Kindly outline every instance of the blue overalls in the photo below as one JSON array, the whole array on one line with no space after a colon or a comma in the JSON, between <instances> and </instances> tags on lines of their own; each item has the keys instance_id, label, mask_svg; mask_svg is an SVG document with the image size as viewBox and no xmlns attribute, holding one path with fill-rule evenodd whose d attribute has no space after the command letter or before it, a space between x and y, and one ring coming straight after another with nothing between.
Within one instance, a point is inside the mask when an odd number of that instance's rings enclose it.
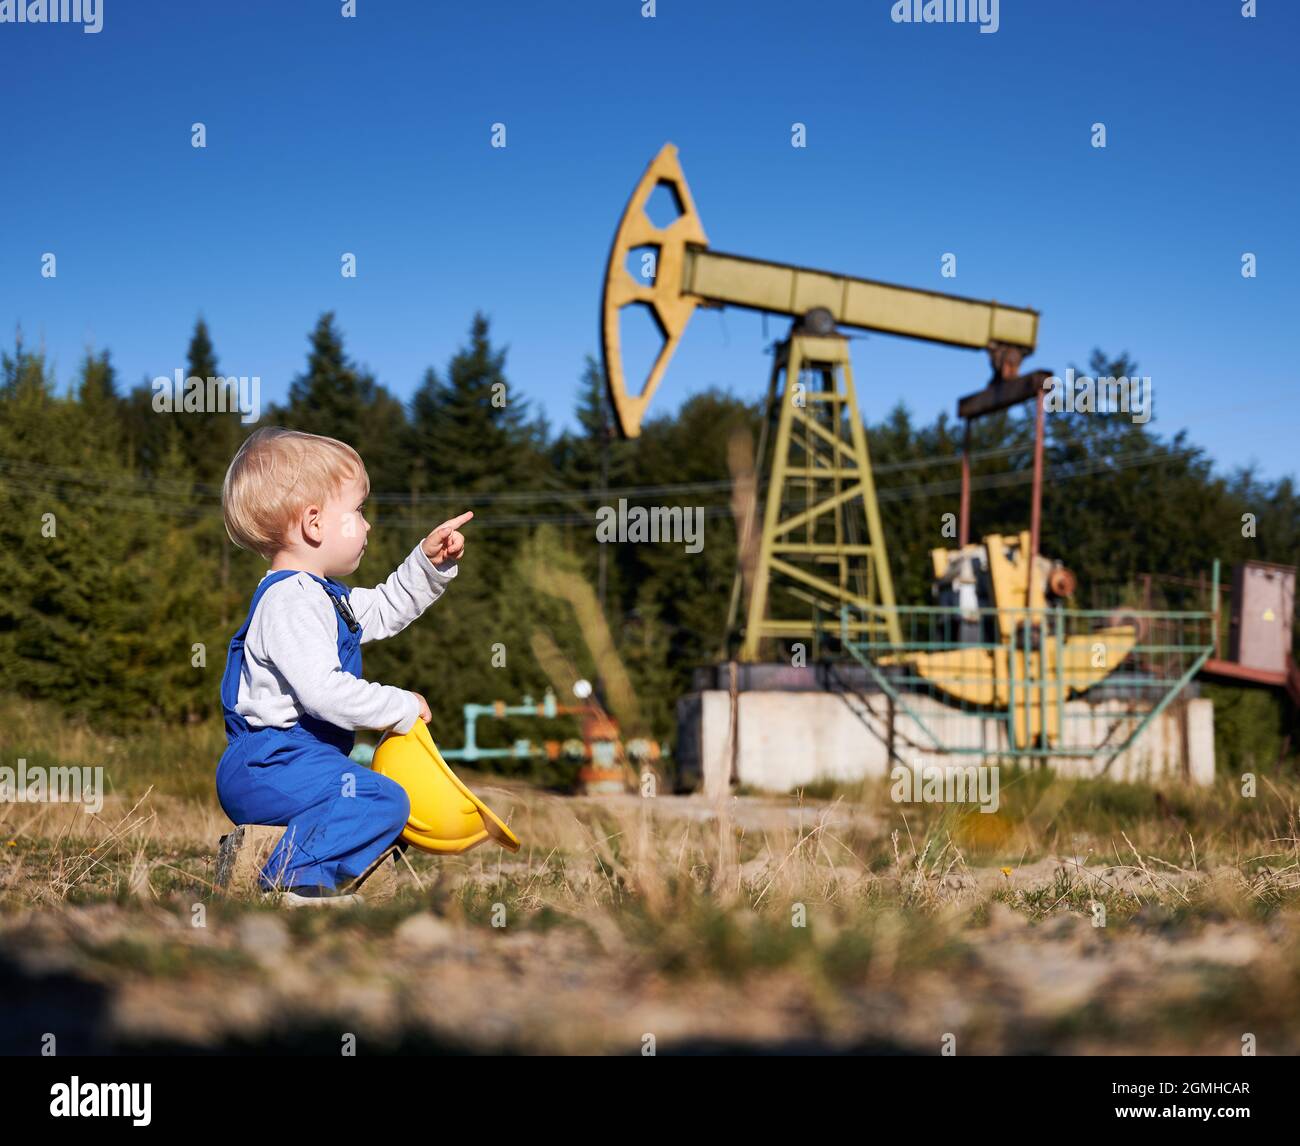
<instances>
[{"instance_id":1,"label":"blue overalls","mask_svg":"<svg viewBox=\"0 0 1300 1146\"><path fill-rule=\"evenodd\" d=\"M254 613L266 589L297 572L285 570L266 575L255 591L246 620L231 641L221 687L228 744L216 771L217 795L224 810L234 823L285 826L286 831L259 874L262 889L315 886L333 889L363 873L398 837L409 817L409 796L399 784L348 758L354 743L353 732L306 714L289 729L251 728L236 711L246 636ZM338 653L341 669L355 676L361 676L361 631L347 603L347 586L309 574L331 598L338 616Z\"/></svg>"}]
</instances>

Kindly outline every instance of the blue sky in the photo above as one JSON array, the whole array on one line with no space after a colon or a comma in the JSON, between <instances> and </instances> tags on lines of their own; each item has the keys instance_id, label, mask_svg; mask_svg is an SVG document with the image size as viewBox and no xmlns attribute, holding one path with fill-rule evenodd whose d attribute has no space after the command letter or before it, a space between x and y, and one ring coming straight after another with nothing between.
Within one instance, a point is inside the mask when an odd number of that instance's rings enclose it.
<instances>
[{"instance_id":1,"label":"blue sky","mask_svg":"<svg viewBox=\"0 0 1300 1146\"><path fill-rule=\"evenodd\" d=\"M658 0L655 18L642 17L642 0L477 3L358 1L355 20L341 17L341 0L189 0L185 3L104 0L104 29L95 36L67 26L0 24L0 157L0 328L7 348L20 321L29 344L42 343L66 384L88 345L111 350L124 385L181 367L195 315L208 318L224 373L261 375L266 399L280 399L305 360L307 332L324 309L336 310L351 354L401 397L462 345L475 309L489 313L512 383L559 427L569 424L584 355L597 352L598 302L610 241L633 184L664 142L675 142L711 245L725 251L1033 307L1043 312L1033 368L1083 367L1093 346L1132 353L1153 381L1155 429L1186 429L1226 468L1256 461L1265 477L1295 472L1300 396L1292 337L1296 325L1299 4L1260 0L1257 18L1242 18L1238 0L1000 0L998 29L892 23L889 0ZM861 405L874 420L902 398L925 421L988 379L984 355L876 335L853 345ZM760 315L697 311L650 411L664 411L711 384L757 399L769 372ZM357 253L358 278L339 276L342 252ZM58 255L58 279L40 277L44 251ZM192 122L207 124L208 148L190 147ZM1106 123L1108 147L1090 147L1090 125ZM942 253L957 254L957 278L940 277ZM1258 255L1258 278L1240 276L1245 251ZM793 123L806 124L808 147L790 147ZM506 124L508 147L490 147L494 122ZM786 326L768 318L769 340Z\"/></svg>"}]
</instances>

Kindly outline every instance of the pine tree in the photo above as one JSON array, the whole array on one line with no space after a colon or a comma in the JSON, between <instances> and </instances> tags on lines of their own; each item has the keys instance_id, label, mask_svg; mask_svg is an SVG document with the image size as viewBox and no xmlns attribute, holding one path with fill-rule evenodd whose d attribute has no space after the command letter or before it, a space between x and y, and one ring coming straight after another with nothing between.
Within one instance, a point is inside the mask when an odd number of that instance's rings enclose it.
<instances>
[{"instance_id":1,"label":"pine tree","mask_svg":"<svg viewBox=\"0 0 1300 1146\"><path fill-rule=\"evenodd\" d=\"M543 469L534 453L542 431L540 423L528 421L529 402L510 386L503 371L507 349L495 350L490 343L488 318L477 312L471 325L469 346L453 355L444 381L432 367L428 369L412 401L414 429L438 488L466 494L526 488L542 476Z\"/></svg>"},{"instance_id":2,"label":"pine tree","mask_svg":"<svg viewBox=\"0 0 1300 1146\"><path fill-rule=\"evenodd\" d=\"M205 408L200 412L188 412L175 416L181 431L181 449L201 486L219 487L238 446L253 426L242 422L238 381L235 377L226 378L219 374L218 361L207 324L200 316L196 322L187 351L186 383L191 377L203 380L205 397L211 394L218 402L218 409ZM208 379L220 379L214 386L208 387Z\"/></svg>"},{"instance_id":3,"label":"pine tree","mask_svg":"<svg viewBox=\"0 0 1300 1146\"><path fill-rule=\"evenodd\" d=\"M277 422L292 428L341 440L352 446L363 458L374 490L389 492L404 489L409 471L409 434L403 407L369 372L359 368L345 353L342 333L336 327L334 312L327 312L320 318L311 334L307 370L292 381L287 408L273 412Z\"/></svg>"}]
</instances>

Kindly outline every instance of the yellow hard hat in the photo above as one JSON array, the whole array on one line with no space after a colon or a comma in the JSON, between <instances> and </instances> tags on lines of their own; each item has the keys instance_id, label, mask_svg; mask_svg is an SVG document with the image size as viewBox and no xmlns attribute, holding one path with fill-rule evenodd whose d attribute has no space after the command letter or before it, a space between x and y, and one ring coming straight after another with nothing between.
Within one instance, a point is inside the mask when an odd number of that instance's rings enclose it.
<instances>
[{"instance_id":1,"label":"yellow hard hat","mask_svg":"<svg viewBox=\"0 0 1300 1146\"><path fill-rule=\"evenodd\" d=\"M400 837L419 849L436 854L461 854L491 838L512 852L519 850L520 842L505 823L488 808L456 777L439 752L424 721L419 719L407 734L389 733L375 751L372 769L399 783L409 796L412 811Z\"/></svg>"}]
</instances>

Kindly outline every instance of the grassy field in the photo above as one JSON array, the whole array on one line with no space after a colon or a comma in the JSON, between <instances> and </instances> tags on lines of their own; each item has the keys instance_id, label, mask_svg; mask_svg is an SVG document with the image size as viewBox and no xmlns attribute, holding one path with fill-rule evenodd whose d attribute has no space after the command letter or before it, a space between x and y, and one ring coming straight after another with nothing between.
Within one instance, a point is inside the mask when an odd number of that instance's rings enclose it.
<instances>
[{"instance_id":1,"label":"grassy field","mask_svg":"<svg viewBox=\"0 0 1300 1146\"><path fill-rule=\"evenodd\" d=\"M1239 1054L1248 1038L1260 1054L1300 1054L1300 783L1271 779L1250 799L1227 777L1213 790L1058 781L1043 773L1003 774L1000 811L891 802L884 783L780 796L740 794L714 805L699 796L575 798L461 773L524 841L516 855L489 844L453 860L415 854L380 869L356 909L288 911L260 898L243 871L226 896L213 889L217 840L230 826L216 801L211 779L223 742L220 728L200 726L111 741L12 702L0 703L0 764L104 765L109 793L98 815L70 803L0 803L0 1052L37 1053L52 1034L61 1053L199 1052L336 1053L353 1037L359 1052L660 1053L865 1051L933 1055L951 1038L958 1053Z\"/></svg>"}]
</instances>

